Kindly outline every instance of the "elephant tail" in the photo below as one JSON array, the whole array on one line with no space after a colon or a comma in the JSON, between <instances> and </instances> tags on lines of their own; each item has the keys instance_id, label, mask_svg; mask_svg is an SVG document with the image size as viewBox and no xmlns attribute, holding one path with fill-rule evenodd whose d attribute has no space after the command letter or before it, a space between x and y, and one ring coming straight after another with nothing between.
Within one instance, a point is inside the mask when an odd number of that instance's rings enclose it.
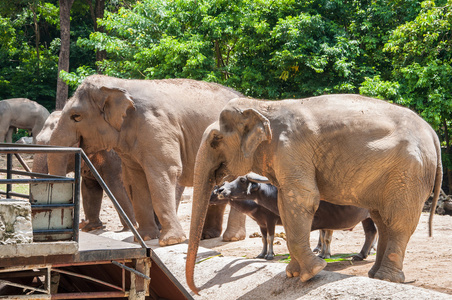
<instances>
[{"instance_id":1,"label":"elephant tail","mask_svg":"<svg viewBox=\"0 0 452 300\"><path fill-rule=\"evenodd\" d=\"M439 197L441 190L442 180L443 174L442 170L441 151L440 144L438 139L436 136L435 141L435 146L437 154L437 164L435 182L433 193L434 191L434 193L432 201L429 219L429 238L430 236L431 238L433 229L432 228L433 219L436 209Z\"/></svg>"}]
</instances>

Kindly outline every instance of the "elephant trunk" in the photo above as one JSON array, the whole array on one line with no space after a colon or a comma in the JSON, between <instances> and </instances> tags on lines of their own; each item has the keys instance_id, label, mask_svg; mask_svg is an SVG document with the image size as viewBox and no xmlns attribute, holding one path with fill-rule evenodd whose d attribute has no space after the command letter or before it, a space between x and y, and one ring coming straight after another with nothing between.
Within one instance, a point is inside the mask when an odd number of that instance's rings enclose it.
<instances>
[{"instance_id":1,"label":"elephant trunk","mask_svg":"<svg viewBox=\"0 0 452 300\"><path fill-rule=\"evenodd\" d=\"M50 138L49 145L57 146L72 147L78 143L78 140L75 132L77 132L72 128L66 128L67 126L62 122L63 116L62 116L59 121L57 126L52 133ZM67 171L68 165L68 161L69 155L61 153L49 153L47 156L48 169L49 173L54 175L65 176Z\"/></svg>"},{"instance_id":2,"label":"elephant trunk","mask_svg":"<svg viewBox=\"0 0 452 300\"><path fill-rule=\"evenodd\" d=\"M195 167L193 199L191 221L189 240L188 250L186 262L186 280L189 287L195 294L198 294L199 290L195 285L194 280L194 270L197 253L209 204L209 198L215 184L215 172L219 163L211 149L206 143L203 143L200 148L197 155Z\"/></svg>"}]
</instances>

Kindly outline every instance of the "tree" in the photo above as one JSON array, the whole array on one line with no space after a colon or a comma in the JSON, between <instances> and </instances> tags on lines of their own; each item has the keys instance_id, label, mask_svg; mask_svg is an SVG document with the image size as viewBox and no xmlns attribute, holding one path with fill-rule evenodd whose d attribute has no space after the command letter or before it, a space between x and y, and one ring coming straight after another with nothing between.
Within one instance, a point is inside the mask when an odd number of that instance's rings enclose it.
<instances>
[{"instance_id":1,"label":"tree","mask_svg":"<svg viewBox=\"0 0 452 300\"><path fill-rule=\"evenodd\" d=\"M193 0L179 1L145 0L137 3L130 8L122 8L116 13L109 12L101 22L106 31L92 34L89 39L79 39L78 46L98 51L103 50L107 51L107 59L100 64L104 73L112 76L134 78L152 78L185 77L218 82L233 87L250 96L274 99L301 97L337 92L356 92L366 76L370 77L388 69L390 63L382 49L390 31L416 15L417 7L413 1L361 1L319 0L304 2L289 0L238 1L210 0L197 1ZM77 72L89 75L90 70L85 68ZM71 79L74 83L78 82L76 74L72 74Z\"/></svg>"},{"instance_id":2,"label":"tree","mask_svg":"<svg viewBox=\"0 0 452 300\"><path fill-rule=\"evenodd\" d=\"M104 15L105 7L105 0L95 0L93 4L93 0L87 0L89 7L92 20L94 28L93 27L94 32L99 32L103 33L105 31L104 30L103 26L99 26L97 20L99 19L103 19ZM105 50L97 50L96 53L96 62L100 62L104 60L106 58L106 54L107 54ZM96 72L100 73L103 71L98 67Z\"/></svg>"},{"instance_id":3,"label":"tree","mask_svg":"<svg viewBox=\"0 0 452 300\"><path fill-rule=\"evenodd\" d=\"M60 10L60 30L61 42L58 65L57 91L56 92L56 104L55 108L58 110L63 108L68 98L68 87L66 83L60 78L60 72L63 71L69 72L70 39L70 11L74 0L59 0Z\"/></svg>"},{"instance_id":4,"label":"tree","mask_svg":"<svg viewBox=\"0 0 452 300\"><path fill-rule=\"evenodd\" d=\"M452 46L451 32L452 24L452 0L446 1L425 1L421 3L421 10L414 20L404 23L393 31L384 47L384 51L388 54L388 58L392 58L392 71L387 78L375 77L367 79L363 84L361 91L366 94L376 96L385 96L398 103L411 108L417 112L435 128L445 148L443 155L443 164L447 173L449 191L452 191L452 147L451 143L452 109Z\"/></svg>"},{"instance_id":5,"label":"tree","mask_svg":"<svg viewBox=\"0 0 452 300\"><path fill-rule=\"evenodd\" d=\"M57 30L52 30L52 26L56 26L58 18L58 8L52 3L34 0L28 1L2 1L0 7L0 99L19 97L25 97L36 101L50 109L54 107L58 58L55 54L59 46L53 40L52 34Z\"/></svg>"}]
</instances>

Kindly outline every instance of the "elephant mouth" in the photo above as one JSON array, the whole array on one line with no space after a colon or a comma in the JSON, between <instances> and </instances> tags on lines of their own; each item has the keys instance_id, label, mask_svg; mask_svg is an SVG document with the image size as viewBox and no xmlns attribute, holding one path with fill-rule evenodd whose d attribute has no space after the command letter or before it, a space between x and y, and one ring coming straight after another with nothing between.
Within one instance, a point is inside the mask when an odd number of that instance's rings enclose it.
<instances>
[{"instance_id":1,"label":"elephant mouth","mask_svg":"<svg viewBox=\"0 0 452 300\"><path fill-rule=\"evenodd\" d=\"M79 138L78 147L83 149L84 143L83 142L83 138L81 135Z\"/></svg>"}]
</instances>

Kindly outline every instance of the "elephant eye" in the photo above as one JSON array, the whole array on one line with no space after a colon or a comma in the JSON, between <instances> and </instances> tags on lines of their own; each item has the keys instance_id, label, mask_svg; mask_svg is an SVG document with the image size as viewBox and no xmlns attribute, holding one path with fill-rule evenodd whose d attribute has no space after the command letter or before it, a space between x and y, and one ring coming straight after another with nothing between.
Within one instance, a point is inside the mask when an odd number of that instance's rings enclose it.
<instances>
[{"instance_id":1,"label":"elephant eye","mask_svg":"<svg viewBox=\"0 0 452 300\"><path fill-rule=\"evenodd\" d=\"M80 122L82 119L81 115L77 114L72 114L70 118L74 121L76 122Z\"/></svg>"}]
</instances>

